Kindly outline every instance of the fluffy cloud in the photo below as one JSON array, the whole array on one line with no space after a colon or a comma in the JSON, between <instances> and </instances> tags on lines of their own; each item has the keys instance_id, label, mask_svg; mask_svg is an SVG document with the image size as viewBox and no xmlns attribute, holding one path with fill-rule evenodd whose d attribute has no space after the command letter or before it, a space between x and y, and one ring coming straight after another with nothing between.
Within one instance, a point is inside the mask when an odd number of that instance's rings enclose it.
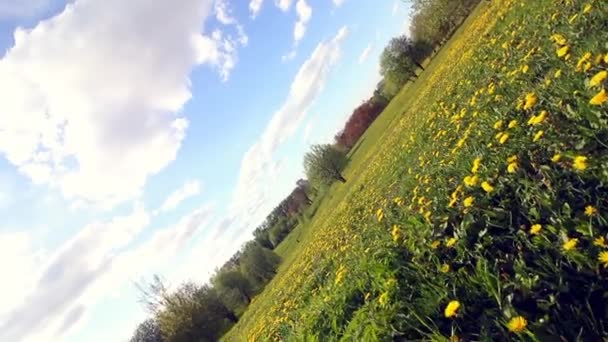
<instances>
[{"instance_id":1,"label":"fluffy cloud","mask_svg":"<svg viewBox=\"0 0 608 342\"><path fill-rule=\"evenodd\" d=\"M347 0L332 0L335 7L339 7Z\"/></svg>"},{"instance_id":2,"label":"fluffy cloud","mask_svg":"<svg viewBox=\"0 0 608 342\"><path fill-rule=\"evenodd\" d=\"M271 180L279 178L280 162L275 160L275 154L280 145L287 141L296 131L305 117L309 109L322 91L330 72L341 56L341 46L348 33L347 27L342 27L333 39L319 43L311 55L301 66L292 83L287 98L279 110L275 112L260 138L245 154L241 163L241 167L232 205L232 211L239 217L235 224L240 229L253 229L273 207L291 188L277 185Z\"/></svg>"},{"instance_id":3,"label":"fluffy cloud","mask_svg":"<svg viewBox=\"0 0 608 342\"><path fill-rule=\"evenodd\" d=\"M137 207L130 215L118 218L106 223L94 223L87 226L58 250L41 269L32 286L12 293L17 296L22 293L23 299L11 307L6 302L2 302L6 312L0 317L0 341L44 340L60 331L65 331L78 321L67 322L67 318L71 317L75 319L82 317L82 313L76 314L81 301L95 284L97 280L111 269L113 256L128 244L149 222L149 217L142 207Z\"/></svg>"},{"instance_id":4,"label":"fluffy cloud","mask_svg":"<svg viewBox=\"0 0 608 342\"><path fill-rule=\"evenodd\" d=\"M275 4L278 8L284 12L287 12L291 6L292 0L275 0Z\"/></svg>"},{"instance_id":5,"label":"fluffy cloud","mask_svg":"<svg viewBox=\"0 0 608 342\"><path fill-rule=\"evenodd\" d=\"M258 17L257 16L261 9L263 2L263 0L251 0L249 4L249 8L251 15L252 18Z\"/></svg>"},{"instance_id":6,"label":"fluffy cloud","mask_svg":"<svg viewBox=\"0 0 608 342\"><path fill-rule=\"evenodd\" d=\"M225 25L229 25L234 23L237 21L232 17L231 12L231 10L228 3L224 0L216 0L214 4L214 10L216 18L218 21Z\"/></svg>"},{"instance_id":7,"label":"fluffy cloud","mask_svg":"<svg viewBox=\"0 0 608 342\"><path fill-rule=\"evenodd\" d=\"M296 44L303 38L306 31L306 26L310 19L312 14L312 9L306 2L306 0L299 0L296 4L296 11L298 19L295 24L294 29L294 40Z\"/></svg>"},{"instance_id":8,"label":"fluffy cloud","mask_svg":"<svg viewBox=\"0 0 608 342\"><path fill-rule=\"evenodd\" d=\"M20 264L20 269L3 267L6 277L5 283L12 297L0 297L0 341L48 341L61 340L62 336L82 323L90 307L101 299L110 295L152 269L165 265L191 242L199 230L209 222L213 212L213 205L204 205L184 216L175 224L155 232L146 240L133 247L133 243L150 223L150 215L140 206L136 206L131 214L103 223L89 224L51 256L46 264L40 265L41 255L32 254L25 238L20 236L0 236L1 256L32 261ZM10 242L11 248L6 248Z\"/></svg>"},{"instance_id":9,"label":"fluffy cloud","mask_svg":"<svg viewBox=\"0 0 608 342\"><path fill-rule=\"evenodd\" d=\"M369 57L370 54L373 48L372 44L371 43L363 50L358 59L358 63L361 64L365 63Z\"/></svg>"},{"instance_id":10,"label":"fluffy cloud","mask_svg":"<svg viewBox=\"0 0 608 342\"><path fill-rule=\"evenodd\" d=\"M244 33L235 39L216 31L209 36L199 33L202 25L212 9L213 0L154 1L142 0L92 0L69 3L61 14L39 23L32 30L18 29L14 32L15 44L0 61L0 93L3 99L0 103L0 154L33 182L57 188L69 199L108 207L137 197L149 176L158 172L175 159L189 122L178 114L191 96L189 74L199 63L216 66L225 80L235 65L237 47L247 42Z\"/></svg>"},{"instance_id":11,"label":"fluffy cloud","mask_svg":"<svg viewBox=\"0 0 608 342\"><path fill-rule=\"evenodd\" d=\"M197 179L196 181L190 181L186 183L180 188L171 193L163 203L160 210L164 212L172 210L178 207L181 202L200 193L200 183Z\"/></svg>"}]
</instances>

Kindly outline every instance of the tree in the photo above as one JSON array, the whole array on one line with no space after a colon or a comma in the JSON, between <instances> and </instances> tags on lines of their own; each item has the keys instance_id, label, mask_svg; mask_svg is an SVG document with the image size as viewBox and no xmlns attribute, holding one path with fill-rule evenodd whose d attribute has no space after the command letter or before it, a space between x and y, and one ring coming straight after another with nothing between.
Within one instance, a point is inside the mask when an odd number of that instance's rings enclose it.
<instances>
[{"instance_id":1,"label":"tree","mask_svg":"<svg viewBox=\"0 0 608 342\"><path fill-rule=\"evenodd\" d=\"M274 276L276 274L276 270L280 262L280 257L271 250L264 248L254 241L250 241L243 247L243 255L241 263L241 270L244 276L247 277L257 291L261 290Z\"/></svg>"},{"instance_id":2,"label":"tree","mask_svg":"<svg viewBox=\"0 0 608 342\"><path fill-rule=\"evenodd\" d=\"M162 334L159 326L155 319L150 318L139 324L129 342L163 342Z\"/></svg>"},{"instance_id":3,"label":"tree","mask_svg":"<svg viewBox=\"0 0 608 342\"><path fill-rule=\"evenodd\" d=\"M235 269L230 270L222 271L217 273L213 280L213 283L218 292L222 292L222 290L235 290L242 298L248 305L251 301L251 298L253 294L253 287L249 280L240 272Z\"/></svg>"},{"instance_id":4,"label":"tree","mask_svg":"<svg viewBox=\"0 0 608 342\"><path fill-rule=\"evenodd\" d=\"M311 182L315 182L323 184L329 184L335 180L346 182L346 179L342 176L341 171L346 163L346 157L345 153L339 150L335 146L328 144L323 144L321 145L315 145L311 147L311 151L307 153L304 158L304 167L306 175Z\"/></svg>"},{"instance_id":5,"label":"tree","mask_svg":"<svg viewBox=\"0 0 608 342\"><path fill-rule=\"evenodd\" d=\"M223 304L214 288L207 286L199 286L193 283L185 283L173 292L169 292L167 287L159 276L155 276L152 283L146 286L138 285L141 295L141 300L154 316L164 342L215 341L238 320L235 314Z\"/></svg>"},{"instance_id":6,"label":"tree","mask_svg":"<svg viewBox=\"0 0 608 342\"><path fill-rule=\"evenodd\" d=\"M169 342L210 341L215 341L237 321L238 319L220 300L215 290L207 285L200 287L192 283L185 283L179 287L176 291L166 296L165 301L164 309L158 313L157 317L164 338Z\"/></svg>"},{"instance_id":7,"label":"tree","mask_svg":"<svg viewBox=\"0 0 608 342\"><path fill-rule=\"evenodd\" d=\"M409 79L417 77L416 71L417 67L423 70L422 62L425 57L423 53L422 46L418 46L410 39L407 36L403 35L398 37L393 38L385 48L381 56L380 68L382 76L386 79L400 87L404 85Z\"/></svg>"}]
</instances>

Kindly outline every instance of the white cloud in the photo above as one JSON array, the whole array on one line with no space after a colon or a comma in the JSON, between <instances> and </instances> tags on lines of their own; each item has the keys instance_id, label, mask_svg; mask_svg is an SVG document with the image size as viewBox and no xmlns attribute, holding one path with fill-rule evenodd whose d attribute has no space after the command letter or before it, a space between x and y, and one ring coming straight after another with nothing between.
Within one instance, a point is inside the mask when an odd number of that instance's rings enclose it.
<instances>
[{"instance_id":1,"label":"white cloud","mask_svg":"<svg viewBox=\"0 0 608 342\"><path fill-rule=\"evenodd\" d=\"M189 74L199 63L216 66L225 80L237 62L237 48L245 39L244 33L235 39L221 34L203 35L199 31L212 9L212 0L153 1L141 0L92 0L69 3L61 14L39 23L32 30L18 29L14 32L15 44L0 61L0 114L0 153L23 174L38 184L46 184L61 191L67 199L108 207L137 197L149 176L158 172L175 159L189 122L178 114L191 96Z\"/></svg>"},{"instance_id":2,"label":"white cloud","mask_svg":"<svg viewBox=\"0 0 608 342\"><path fill-rule=\"evenodd\" d=\"M257 16L261 9L263 2L263 0L251 0L249 4L249 8L251 15L252 18L258 17Z\"/></svg>"},{"instance_id":3,"label":"white cloud","mask_svg":"<svg viewBox=\"0 0 608 342\"><path fill-rule=\"evenodd\" d=\"M45 9L50 4L51 0L2 0L0 3L0 19L5 18L13 18L30 17L35 15L39 13Z\"/></svg>"},{"instance_id":4,"label":"white cloud","mask_svg":"<svg viewBox=\"0 0 608 342\"><path fill-rule=\"evenodd\" d=\"M275 0L274 2L277 7L284 12L287 12L291 6L292 0Z\"/></svg>"},{"instance_id":5,"label":"white cloud","mask_svg":"<svg viewBox=\"0 0 608 342\"><path fill-rule=\"evenodd\" d=\"M228 3L224 0L216 0L214 4L214 10L216 18L219 22L225 25L228 25L233 24L237 21L232 17L231 10Z\"/></svg>"},{"instance_id":6,"label":"white cloud","mask_svg":"<svg viewBox=\"0 0 608 342\"><path fill-rule=\"evenodd\" d=\"M196 180L187 182L180 188L171 193L163 203L160 210L164 212L172 210L178 207L181 202L191 197L198 195L200 192L200 181Z\"/></svg>"},{"instance_id":7,"label":"white cloud","mask_svg":"<svg viewBox=\"0 0 608 342\"><path fill-rule=\"evenodd\" d=\"M335 6L335 7L339 7L347 0L332 0L332 1Z\"/></svg>"},{"instance_id":8,"label":"white cloud","mask_svg":"<svg viewBox=\"0 0 608 342\"><path fill-rule=\"evenodd\" d=\"M296 44L304 37L306 30L306 26L310 19L312 14L312 8L307 4L306 0L299 0L296 4L296 10L298 18L295 24L294 29L294 40Z\"/></svg>"},{"instance_id":9,"label":"white cloud","mask_svg":"<svg viewBox=\"0 0 608 342\"><path fill-rule=\"evenodd\" d=\"M233 196L232 211L235 215L234 222L238 229L248 229L252 230L284 195L291 190L289 183L278 185L276 181L280 162L275 160L275 153L281 144L288 140L296 131L305 117L309 109L320 94L331 71L341 56L341 46L348 33L347 27L342 27L333 39L319 43L309 58L302 64L293 81L287 98L281 107L274 114L260 138L244 155L241 163L241 167L236 189Z\"/></svg>"},{"instance_id":10,"label":"white cloud","mask_svg":"<svg viewBox=\"0 0 608 342\"><path fill-rule=\"evenodd\" d=\"M3 289L6 296L0 295L0 341L57 341L82 325L90 308L102 299L119 294L119 290L131 285L133 281L153 270L168 265L178 253L186 248L203 226L207 224L213 213L213 205L206 204L184 216L176 224L156 231L147 239L137 245L132 245L150 223L150 215L140 206L136 206L129 215L115 218L109 222L89 224L63 245L43 264L43 255L33 253L26 237L0 235L0 256L7 264L0 264L3 268ZM19 267L15 267L15 260L20 260ZM13 263L12 267L8 264L9 260Z\"/></svg>"},{"instance_id":11,"label":"white cloud","mask_svg":"<svg viewBox=\"0 0 608 342\"><path fill-rule=\"evenodd\" d=\"M365 63L369 57L370 54L373 48L373 46L371 43L363 50L358 59L358 63L361 64Z\"/></svg>"},{"instance_id":12,"label":"white cloud","mask_svg":"<svg viewBox=\"0 0 608 342\"><path fill-rule=\"evenodd\" d=\"M84 316L84 300L102 277L110 271L116 254L129 244L149 222L149 216L140 206L136 206L130 215L116 218L109 222L89 224L65 244L41 266L25 266L24 271L31 272L28 277L24 281L25 285L23 289L12 291L12 295L21 298L18 302L8 303L4 300L0 306L4 307L4 312L0 317L0 341L44 341L57 340L56 336L66 332ZM16 254L22 253L23 247Z\"/></svg>"}]
</instances>

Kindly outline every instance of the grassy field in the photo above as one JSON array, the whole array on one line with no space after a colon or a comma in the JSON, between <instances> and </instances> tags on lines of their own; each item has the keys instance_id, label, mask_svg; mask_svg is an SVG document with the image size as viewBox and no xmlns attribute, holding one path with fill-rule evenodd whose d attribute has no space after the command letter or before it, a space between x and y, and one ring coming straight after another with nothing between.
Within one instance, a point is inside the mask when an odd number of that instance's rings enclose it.
<instances>
[{"instance_id":1,"label":"grassy field","mask_svg":"<svg viewBox=\"0 0 608 342\"><path fill-rule=\"evenodd\" d=\"M603 89L608 75L608 1L548 0L521 1L499 0L481 4L414 83L404 88L363 137L344 174L349 182L332 186L311 222L295 229L277 251L285 258L278 273L223 340L229 341L438 340L600 340L608 335L608 244L605 237L608 232L608 97Z\"/></svg>"}]
</instances>

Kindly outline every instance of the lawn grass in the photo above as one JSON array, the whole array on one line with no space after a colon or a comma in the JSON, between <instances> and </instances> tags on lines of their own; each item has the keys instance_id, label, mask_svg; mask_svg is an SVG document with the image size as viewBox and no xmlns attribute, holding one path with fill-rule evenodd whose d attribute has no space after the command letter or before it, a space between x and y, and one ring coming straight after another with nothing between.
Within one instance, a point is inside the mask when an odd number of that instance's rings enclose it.
<instances>
[{"instance_id":1,"label":"lawn grass","mask_svg":"<svg viewBox=\"0 0 608 342\"><path fill-rule=\"evenodd\" d=\"M481 4L425 69L416 82L404 88L365 134L344 173L348 183L332 185L312 220L296 232L299 243L288 242L281 250L285 264L223 340L230 341L258 340L355 341L398 340L491 340L528 339L599 340L607 336L608 306L604 293L608 292L607 252L608 172L608 111L602 101L602 77L596 76L608 67L607 34L608 3L600 1L550 0L525 1L499 0Z\"/></svg>"}]
</instances>

